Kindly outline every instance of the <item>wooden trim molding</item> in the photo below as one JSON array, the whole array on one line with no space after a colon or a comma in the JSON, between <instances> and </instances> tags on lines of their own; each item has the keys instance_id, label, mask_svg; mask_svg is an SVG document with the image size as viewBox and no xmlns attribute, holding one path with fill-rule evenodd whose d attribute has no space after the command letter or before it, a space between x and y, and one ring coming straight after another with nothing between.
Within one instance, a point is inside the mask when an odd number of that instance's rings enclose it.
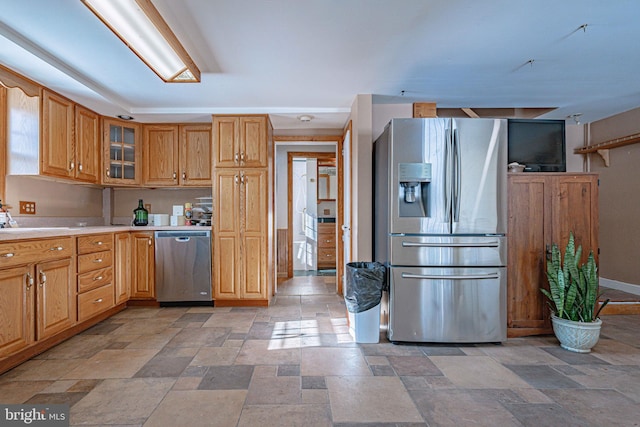
<instances>
[{"instance_id":1,"label":"wooden trim molding","mask_svg":"<svg viewBox=\"0 0 640 427\"><path fill-rule=\"evenodd\" d=\"M35 97L39 96L42 88L41 86L31 80L24 77L1 65L0 66L0 84L9 88L19 88L27 95L31 97Z\"/></svg>"},{"instance_id":2,"label":"wooden trim molding","mask_svg":"<svg viewBox=\"0 0 640 427\"><path fill-rule=\"evenodd\" d=\"M342 135L328 135L306 136L293 136L279 135L281 136L274 135L273 138L274 142L322 142L337 143L342 137Z\"/></svg>"}]
</instances>

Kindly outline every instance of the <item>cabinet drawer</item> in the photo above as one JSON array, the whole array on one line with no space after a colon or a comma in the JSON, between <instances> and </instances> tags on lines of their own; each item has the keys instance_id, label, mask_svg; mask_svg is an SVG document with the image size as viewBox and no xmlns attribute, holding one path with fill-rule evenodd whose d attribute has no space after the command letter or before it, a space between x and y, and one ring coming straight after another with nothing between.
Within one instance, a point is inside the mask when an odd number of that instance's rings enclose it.
<instances>
[{"instance_id":1,"label":"cabinet drawer","mask_svg":"<svg viewBox=\"0 0 640 427\"><path fill-rule=\"evenodd\" d=\"M113 234L99 234L93 235L81 236L77 237L78 254L83 254L102 251L112 250L113 246Z\"/></svg>"},{"instance_id":2,"label":"cabinet drawer","mask_svg":"<svg viewBox=\"0 0 640 427\"><path fill-rule=\"evenodd\" d=\"M102 286L106 284L111 284L113 277L113 271L112 267L105 268L81 274L78 275L78 292L81 293Z\"/></svg>"},{"instance_id":3,"label":"cabinet drawer","mask_svg":"<svg viewBox=\"0 0 640 427\"><path fill-rule=\"evenodd\" d=\"M78 270L77 270L79 274L91 271L98 269L112 266L112 251L102 251L78 256Z\"/></svg>"},{"instance_id":4,"label":"cabinet drawer","mask_svg":"<svg viewBox=\"0 0 640 427\"><path fill-rule=\"evenodd\" d=\"M318 248L335 248L336 243L335 240L335 235L331 234L318 234L318 243L317 241Z\"/></svg>"},{"instance_id":5,"label":"cabinet drawer","mask_svg":"<svg viewBox=\"0 0 640 427\"><path fill-rule=\"evenodd\" d=\"M318 234L326 234L324 233L331 234L335 234L336 228L336 224L334 223L318 223L317 226L317 230Z\"/></svg>"},{"instance_id":6,"label":"cabinet drawer","mask_svg":"<svg viewBox=\"0 0 640 427\"><path fill-rule=\"evenodd\" d=\"M104 311L114 306L114 289L112 283L79 295L78 296L78 321L84 321L99 313Z\"/></svg>"},{"instance_id":7,"label":"cabinet drawer","mask_svg":"<svg viewBox=\"0 0 640 427\"><path fill-rule=\"evenodd\" d=\"M62 237L56 238L33 241L20 241L16 242L0 243L0 268L14 266L63 258L71 257L73 254L73 237Z\"/></svg>"},{"instance_id":8,"label":"cabinet drawer","mask_svg":"<svg viewBox=\"0 0 640 427\"><path fill-rule=\"evenodd\" d=\"M336 253L335 249L320 248L319 246L318 251L318 264L335 263L336 259Z\"/></svg>"}]
</instances>

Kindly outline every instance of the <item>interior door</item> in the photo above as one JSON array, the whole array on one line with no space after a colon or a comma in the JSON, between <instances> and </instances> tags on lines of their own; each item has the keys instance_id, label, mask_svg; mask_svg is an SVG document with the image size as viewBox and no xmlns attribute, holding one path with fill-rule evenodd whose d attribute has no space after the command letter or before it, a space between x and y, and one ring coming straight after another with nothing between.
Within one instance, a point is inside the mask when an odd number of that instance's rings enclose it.
<instances>
[{"instance_id":1,"label":"interior door","mask_svg":"<svg viewBox=\"0 0 640 427\"><path fill-rule=\"evenodd\" d=\"M307 168L306 173L307 191L305 221L304 221L306 241L306 265L308 270L317 270L317 177L317 158L307 158L306 163Z\"/></svg>"},{"instance_id":2,"label":"interior door","mask_svg":"<svg viewBox=\"0 0 640 427\"><path fill-rule=\"evenodd\" d=\"M351 131L349 127L344 134L342 163L341 167L343 172L343 215L342 219L341 232L343 248L342 252L343 257L337 260L338 268L337 272L340 276L341 286L343 295L346 288L346 269L344 266L351 261Z\"/></svg>"}]
</instances>

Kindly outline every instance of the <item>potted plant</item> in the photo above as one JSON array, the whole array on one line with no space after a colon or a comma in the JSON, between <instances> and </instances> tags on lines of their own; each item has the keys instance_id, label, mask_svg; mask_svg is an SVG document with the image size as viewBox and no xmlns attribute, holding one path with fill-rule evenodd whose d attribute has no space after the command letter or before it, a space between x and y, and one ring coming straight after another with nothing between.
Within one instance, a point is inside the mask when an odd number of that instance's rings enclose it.
<instances>
[{"instance_id":1,"label":"potted plant","mask_svg":"<svg viewBox=\"0 0 640 427\"><path fill-rule=\"evenodd\" d=\"M551 318L554 332L562 347L568 350L587 354L598 341L602 322L598 317L599 313L609 301L608 298L596 312L596 305L599 297L598 288L598 273L593 251L590 252L586 263L579 265L583 249L579 245L576 251L573 233L571 233L563 258L557 245L553 243L551 253L551 260L547 262L547 276L549 283L549 290L541 289L542 293L547 297L552 314Z\"/></svg>"}]
</instances>

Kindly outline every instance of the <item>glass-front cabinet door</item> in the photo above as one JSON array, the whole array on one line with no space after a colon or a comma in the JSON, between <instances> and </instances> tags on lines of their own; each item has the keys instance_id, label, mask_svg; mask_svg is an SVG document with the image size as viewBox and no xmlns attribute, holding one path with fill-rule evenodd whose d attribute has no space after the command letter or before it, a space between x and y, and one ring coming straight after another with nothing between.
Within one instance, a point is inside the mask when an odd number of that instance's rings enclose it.
<instances>
[{"instance_id":1,"label":"glass-front cabinet door","mask_svg":"<svg viewBox=\"0 0 640 427\"><path fill-rule=\"evenodd\" d=\"M140 158L141 151L140 136L140 129L138 124L112 119L104 119L103 126L104 168L103 179L103 183L127 185L137 185L140 181L140 170L141 165Z\"/></svg>"}]
</instances>

